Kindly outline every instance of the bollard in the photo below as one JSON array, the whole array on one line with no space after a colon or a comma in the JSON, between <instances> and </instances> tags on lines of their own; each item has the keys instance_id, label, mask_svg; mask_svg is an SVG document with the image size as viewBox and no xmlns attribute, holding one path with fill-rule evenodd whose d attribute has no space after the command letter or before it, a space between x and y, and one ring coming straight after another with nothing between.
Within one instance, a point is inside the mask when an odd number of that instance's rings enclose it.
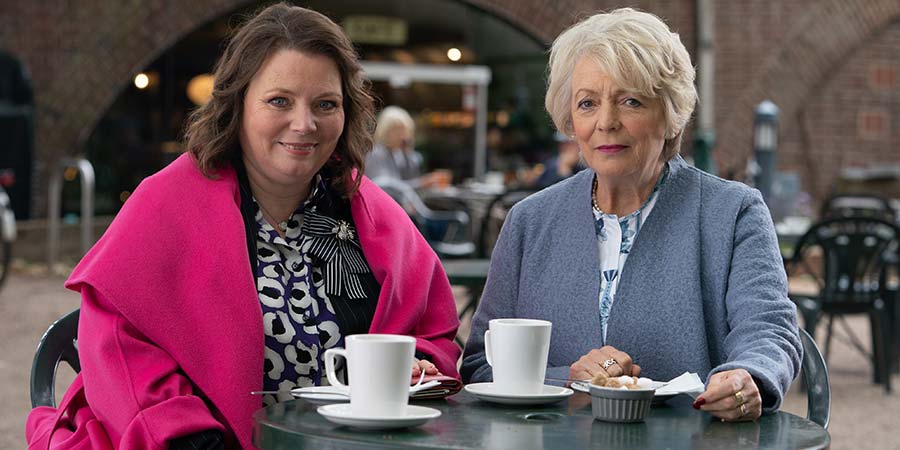
<instances>
[{"instance_id":1,"label":"bollard","mask_svg":"<svg viewBox=\"0 0 900 450\"><path fill-rule=\"evenodd\" d=\"M778 138L778 122L779 108L768 99L758 104L755 110L754 129L754 153L758 171L756 175L755 184L762 194L771 212L772 206L773 185L775 179Z\"/></svg>"},{"instance_id":2,"label":"bollard","mask_svg":"<svg viewBox=\"0 0 900 450\"><path fill-rule=\"evenodd\" d=\"M61 200L64 170L70 167L76 168L80 174L81 182L81 242L82 254L86 253L93 244L94 194L95 177L93 167L90 162L82 158L64 158L59 161L56 172L50 177L48 211L48 267L52 267L58 261L59 253Z\"/></svg>"}]
</instances>

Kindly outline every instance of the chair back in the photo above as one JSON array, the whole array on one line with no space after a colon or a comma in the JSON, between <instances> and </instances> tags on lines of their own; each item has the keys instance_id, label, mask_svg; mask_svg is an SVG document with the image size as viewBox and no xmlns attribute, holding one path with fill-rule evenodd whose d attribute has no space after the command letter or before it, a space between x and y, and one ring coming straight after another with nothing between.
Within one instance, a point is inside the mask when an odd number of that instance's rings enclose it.
<instances>
[{"instance_id":1,"label":"chair back","mask_svg":"<svg viewBox=\"0 0 900 450\"><path fill-rule=\"evenodd\" d=\"M815 224L802 236L796 246L790 262L793 269L803 267L808 274L814 277L820 290L819 296L823 306L830 304L869 304L879 296L881 278L889 256L895 249L900 232L893 223L878 218L856 217L841 217L822 221ZM819 260L813 267L810 262Z\"/></svg>"},{"instance_id":2,"label":"chair back","mask_svg":"<svg viewBox=\"0 0 900 450\"><path fill-rule=\"evenodd\" d=\"M808 401L807 418L827 429L830 419L831 397L829 376L825 361L814 339L804 330L800 328L799 332L804 352L802 363L802 371L807 392Z\"/></svg>"},{"instance_id":3,"label":"chair back","mask_svg":"<svg viewBox=\"0 0 900 450\"><path fill-rule=\"evenodd\" d=\"M512 206L537 191L528 189L520 189L506 192L497 196L491 200L486 209L484 219L482 220L478 239L478 258L489 258L499 236L500 230L507 215Z\"/></svg>"},{"instance_id":4,"label":"chair back","mask_svg":"<svg viewBox=\"0 0 900 450\"><path fill-rule=\"evenodd\" d=\"M831 195L823 204L820 217L824 219L842 217L866 217L883 219L890 222L895 223L896 219L896 212L887 199L879 195L863 193L854 194L848 193Z\"/></svg>"},{"instance_id":5,"label":"chair back","mask_svg":"<svg viewBox=\"0 0 900 450\"><path fill-rule=\"evenodd\" d=\"M30 379L31 399L32 407L43 406L55 406L55 384L57 369L61 362L66 362L77 374L81 370L77 347L77 332L80 310L76 309L57 320L50 326L41 339L34 356Z\"/></svg>"},{"instance_id":6,"label":"chair back","mask_svg":"<svg viewBox=\"0 0 900 450\"><path fill-rule=\"evenodd\" d=\"M475 250L475 245L467 239L470 216L464 211L459 210L451 211L433 210L426 205L415 189L404 181L389 177L377 177L372 181L395 200L405 210L419 230L440 257L469 257ZM433 228L442 230L439 237L432 236L433 232L429 227L429 223L434 225Z\"/></svg>"}]
</instances>

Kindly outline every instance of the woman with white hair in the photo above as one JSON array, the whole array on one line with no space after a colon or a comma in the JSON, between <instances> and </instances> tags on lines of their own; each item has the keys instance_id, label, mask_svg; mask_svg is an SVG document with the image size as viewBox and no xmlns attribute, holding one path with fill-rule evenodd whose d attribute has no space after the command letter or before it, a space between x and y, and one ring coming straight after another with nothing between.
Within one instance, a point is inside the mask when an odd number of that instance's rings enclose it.
<instances>
[{"instance_id":1,"label":"woman with white hair","mask_svg":"<svg viewBox=\"0 0 900 450\"><path fill-rule=\"evenodd\" d=\"M445 171L438 171L422 174L421 169L424 157L414 149L415 122L406 110L397 106L386 106L378 116L374 138L375 144L371 152L366 155L366 174L377 183L379 178L386 178L402 180L414 188L427 187L443 184L449 184L449 174Z\"/></svg>"},{"instance_id":2,"label":"woman with white hair","mask_svg":"<svg viewBox=\"0 0 900 450\"><path fill-rule=\"evenodd\" d=\"M462 374L465 382L491 381L491 369L485 358L483 334L491 319L509 317L543 319L553 322L547 377L588 380L599 374L613 376L641 374L657 380L667 380L689 371L706 378L706 389L693 405L725 421L755 420L764 412L777 410L800 365L801 349L794 306L787 296L787 283L772 221L759 192L739 183L719 179L686 164L679 154L681 137L696 104L695 72L682 41L657 16L627 8L592 16L564 31L554 42L550 56L546 107L558 129L575 140L589 169L521 201L511 209L493 252L489 276L464 355Z\"/></svg>"}]
</instances>

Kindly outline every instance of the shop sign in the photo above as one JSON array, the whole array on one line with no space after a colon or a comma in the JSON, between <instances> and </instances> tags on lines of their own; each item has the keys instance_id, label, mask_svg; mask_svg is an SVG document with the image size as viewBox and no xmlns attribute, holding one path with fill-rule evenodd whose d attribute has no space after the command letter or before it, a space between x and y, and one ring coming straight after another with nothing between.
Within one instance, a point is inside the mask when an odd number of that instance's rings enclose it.
<instances>
[{"instance_id":1,"label":"shop sign","mask_svg":"<svg viewBox=\"0 0 900 450\"><path fill-rule=\"evenodd\" d=\"M405 45L407 41L407 24L405 20L391 17L362 15L352 15L346 17L343 22L343 27L352 41L362 44L395 45Z\"/></svg>"}]
</instances>

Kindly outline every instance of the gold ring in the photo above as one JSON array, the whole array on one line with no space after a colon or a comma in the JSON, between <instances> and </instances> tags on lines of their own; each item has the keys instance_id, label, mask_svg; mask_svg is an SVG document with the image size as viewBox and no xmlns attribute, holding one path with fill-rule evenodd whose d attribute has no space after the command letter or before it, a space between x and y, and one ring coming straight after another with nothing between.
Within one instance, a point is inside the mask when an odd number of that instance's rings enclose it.
<instances>
[{"instance_id":1,"label":"gold ring","mask_svg":"<svg viewBox=\"0 0 900 450\"><path fill-rule=\"evenodd\" d=\"M738 404L739 405L743 405L745 402L743 395L741 391L739 391L735 393L734 396Z\"/></svg>"},{"instance_id":2,"label":"gold ring","mask_svg":"<svg viewBox=\"0 0 900 450\"><path fill-rule=\"evenodd\" d=\"M743 403L739 405L742 417L746 415L747 413L747 409L746 404L743 404Z\"/></svg>"}]
</instances>

